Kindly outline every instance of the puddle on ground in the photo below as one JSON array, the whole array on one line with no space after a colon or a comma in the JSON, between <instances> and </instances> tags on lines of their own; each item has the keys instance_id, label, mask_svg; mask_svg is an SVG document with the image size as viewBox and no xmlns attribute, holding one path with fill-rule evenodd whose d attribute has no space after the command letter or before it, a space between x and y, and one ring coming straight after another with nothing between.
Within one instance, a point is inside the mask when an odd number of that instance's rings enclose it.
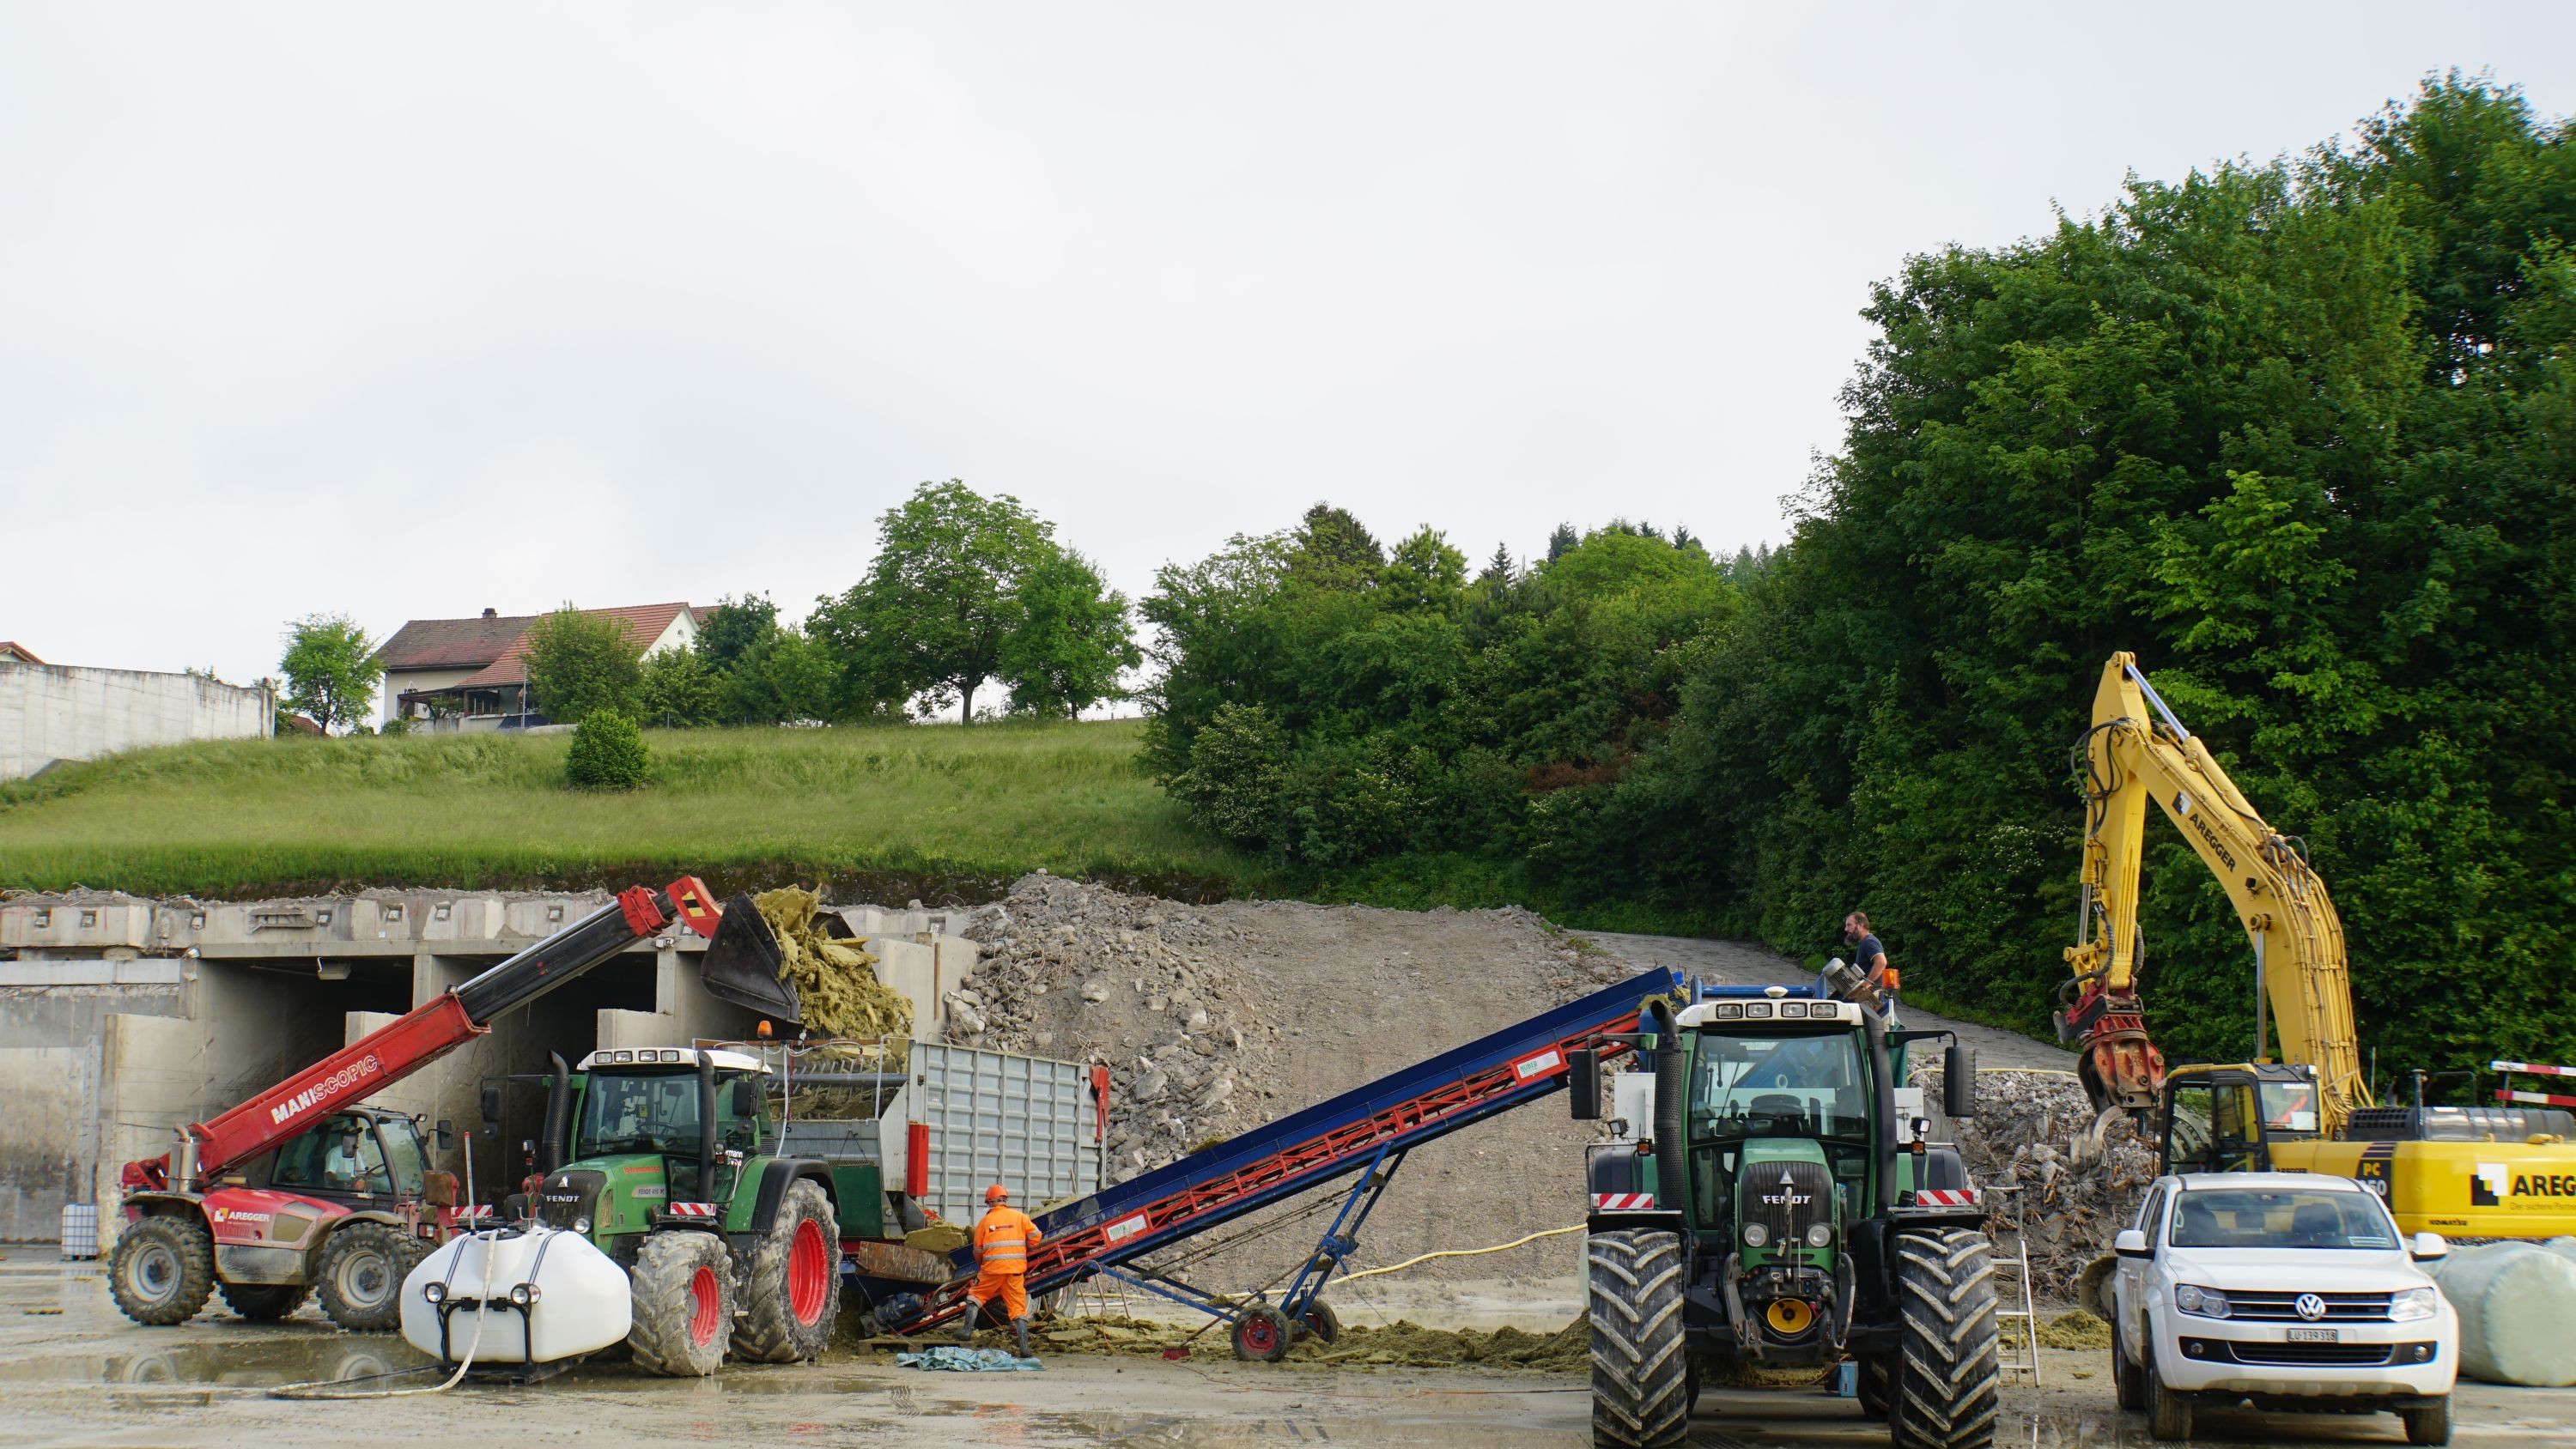
<instances>
[{"instance_id":1,"label":"puddle on ground","mask_svg":"<svg viewBox=\"0 0 2576 1449\"><path fill-rule=\"evenodd\" d=\"M427 1366L432 1361L395 1336L315 1337L296 1335L267 1339L239 1337L210 1342L183 1342L125 1352L39 1356L0 1363L0 1383L32 1383L182 1386L216 1385L261 1388L349 1379Z\"/></svg>"}]
</instances>

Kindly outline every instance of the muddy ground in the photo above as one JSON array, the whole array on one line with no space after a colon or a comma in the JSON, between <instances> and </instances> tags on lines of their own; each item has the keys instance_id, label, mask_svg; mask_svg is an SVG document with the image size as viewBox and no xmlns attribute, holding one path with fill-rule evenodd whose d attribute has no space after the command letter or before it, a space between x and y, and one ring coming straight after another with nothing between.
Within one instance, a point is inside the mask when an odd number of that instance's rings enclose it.
<instances>
[{"instance_id":1,"label":"muddy ground","mask_svg":"<svg viewBox=\"0 0 2576 1449\"><path fill-rule=\"evenodd\" d=\"M815 1366L729 1368L710 1380L655 1380L626 1367L581 1368L531 1388L469 1383L450 1393L346 1402L294 1402L269 1396L275 1386L405 1368L417 1359L396 1337L338 1333L308 1310L286 1324L251 1326L213 1312L175 1330L136 1327L115 1313L94 1270L50 1261L51 1249L7 1249L0 1271L0 1446L111 1445L401 1446L635 1444L1132 1446L1136 1449L1214 1449L1283 1443L1570 1449L1588 1443L1588 1388L1576 1374L1465 1370L1314 1368L1241 1364L1220 1351L1177 1362L1058 1356L1039 1374L922 1374L843 1347ZM2146 1446L2143 1419L2113 1409L2104 1351L2045 1351L2041 1388L2008 1387L2000 1446ZM1693 1422L1693 1445L1875 1446L1887 1441L1848 1401L1799 1390L1709 1392ZM2576 1392L2462 1386L2456 1443L2467 1446L2576 1444ZM2240 1413L2212 1416L2210 1444L2402 1444L2393 1417L2311 1418Z\"/></svg>"}]
</instances>

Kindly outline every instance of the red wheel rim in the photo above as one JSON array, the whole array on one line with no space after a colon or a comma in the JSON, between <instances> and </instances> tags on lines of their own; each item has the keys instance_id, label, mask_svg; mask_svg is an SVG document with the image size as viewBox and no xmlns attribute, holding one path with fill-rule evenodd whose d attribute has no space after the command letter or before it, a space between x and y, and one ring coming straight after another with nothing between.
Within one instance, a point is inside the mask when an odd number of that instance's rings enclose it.
<instances>
[{"instance_id":1,"label":"red wheel rim","mask_svg":"<svg viewBox=\"0 0 2576 1449\"><path fill-rule=\"evenodd\" d=\"M1265 1316L1254 1316L1244 1320L1241 1332L1245 1348L1255 1356L1266 1355L1277 1346L1277 1332L1271 1321Z\"/></svg>"},{"instance_id":2,"label":"red wheel rim","mask_svg":"<svg viewBox=\"0 0 2576 1449\"><path fill-rule=\"evenodd\" d=\"M832 1286L827 1245L820 1225L810 1218L799 1223L790 1246L787 1267L787 1287L791 1312L798 1324L811 1325L822 1315Z\"/></svg>"},{"instance_id":3,"label":"red wheel rim","mask_svg":"<svg viewBox=\"0 0 2576 1449\"><path fill-rule=\"evenodd\" d=\"M690 1291L695 1305L689 1328L693 1344L702 1347L714 1341L722 1321L722 1300L721 1289L712 1267L700 1266L691 1280Z\"/></svg>"}]
</instances>

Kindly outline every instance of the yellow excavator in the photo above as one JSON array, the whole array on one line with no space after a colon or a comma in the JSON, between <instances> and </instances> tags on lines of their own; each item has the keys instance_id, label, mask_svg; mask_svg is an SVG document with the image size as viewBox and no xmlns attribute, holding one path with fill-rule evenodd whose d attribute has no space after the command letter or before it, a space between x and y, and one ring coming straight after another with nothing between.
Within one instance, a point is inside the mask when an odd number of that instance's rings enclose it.
<instances>
[{"instance_id":1,"label":"yellow excavator","mask_svg":"<svg viewBox=\"0 0 2576 1449\"><path fill-rule=\"evenodd\" d=\"M2091 725L2075 746L2074 763L2087 799L2078 944L2064 953L2074 975L2062 988L2056 1026L2079 1054L2078 1073L2100 1114L2089 1145L2124 1111L2158 1136L2162 1171L2316 1171L2354 1177L2383 1195L2402 1229L2476 1238L2541 1238L2576 1232L2576 1116L2553 1108L2424 1106L2419 1083L2413 1106L2379 1107L2361 1066L2343 925L2301 842L2272 829L2151 686L2131 653L2121 652L2103 667ZM2166 1067L2147 1030L2138 987L2142 958L2138 892L2147 802L2154 801L2225 887L2256 957L2256 1059L2247 1063ZM2276 1032L2281 1060L2264 1055Z\"/></svg>"}]
</instances>

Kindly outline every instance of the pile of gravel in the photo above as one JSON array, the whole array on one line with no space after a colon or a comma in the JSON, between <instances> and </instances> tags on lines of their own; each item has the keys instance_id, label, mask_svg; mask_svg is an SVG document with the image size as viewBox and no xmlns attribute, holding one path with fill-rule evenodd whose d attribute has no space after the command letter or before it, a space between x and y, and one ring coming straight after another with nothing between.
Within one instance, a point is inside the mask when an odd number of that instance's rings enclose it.
<instances>
[{"instance_id":1,"label":"pile of gravel","mask_svg":"<svg viewBox=\"0 0 2576 1449\"><path fill-rule=\"evenodd\" d=\"M2098 1117L2079 1081L2066 1073L1991 1069L1979 1072L1975 1118L1952 1123L1971 1178L1980 1187L2000 1233L2018 1228L2027 1242L2033 1270L2033 1291L2043 1302L2074 1299L2074 1282L2086 1263L2110 1251L2112 1239L2133 1221L2146 1189L2157 1176L2155 1146L2139 1137L2126 1116L2115 1118L2103 1135L2103 1151L2096 1161L2079 1161L2074 1140L2093 1130ZM1936 1066L1918 1074L1933 1101L1939 1100L1941 1073Z\"/></svg>"},{"instance_id":2,"label":"pile of gravel","mask_svg":"<svg viewBox=\"0 0 2576 1449\"><path fill-rule=\"evenodd\" d=\"M944 998L951 1035L965 1044L1067 1060L1108 1062L1112 1069L1110 1168L1113 1178L1131 1177L1277 1115L1265 1089L1245 1089L1243 1082L1277 1080L1270 1068L1282 1047L1276 1009L1240 965L1242 928L1213 918L1211 911L1042 874L1022 878L1003 902L978 911L964 933L982 946L977 968L966 982Z\"/></svg>"}]
</instances>

